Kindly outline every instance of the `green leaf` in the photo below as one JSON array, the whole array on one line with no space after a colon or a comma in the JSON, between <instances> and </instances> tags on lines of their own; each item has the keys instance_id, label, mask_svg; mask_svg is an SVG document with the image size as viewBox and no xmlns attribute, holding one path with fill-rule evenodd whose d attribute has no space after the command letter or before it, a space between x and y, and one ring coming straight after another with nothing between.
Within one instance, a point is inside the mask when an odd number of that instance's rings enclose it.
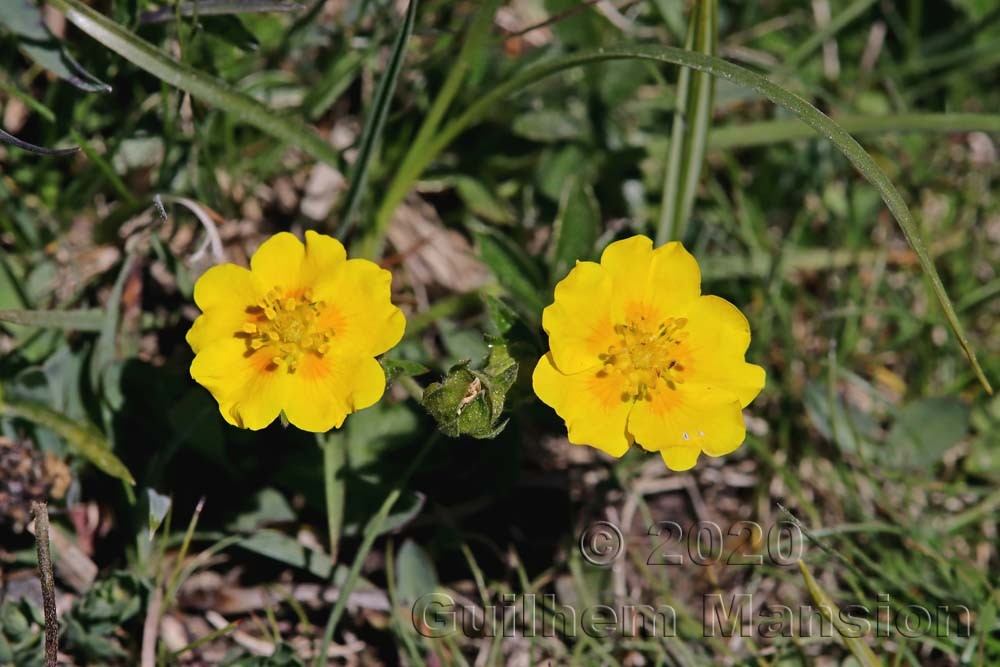
<instances>
[{"instance_id":1,"label":"green leaf","mask_svg":"<svg viewBox=\"0 0 1000 667\"><path fill-rule=\"evenodd\" d=\"M82 456L102 471L131 485L135 484L134 478L122 462L114 455L107 440L95 427L87 423L77 423L41 403L20 402L0 402L0 416L24 419L52 432L65 440L71 450Z\"/></svg>"},{"instance_id":2,"label":"green leaf","mask_svg":"<svg viewBox=\"0 0 1000 667\"><path fill-rule=\"evenodd\" d=\"M105 313L99 309L85 309L60 311L50 310L17 310L0 310L0 321L18 325L79 331L96 332L102 329Z\"/></svg>"},{"instance_id":3,"label":"green leaf","mask_svg":"<svg viewBox=\"0 0 1000 667\"><path fill-rule=\"evenodd\" d=\"M229 526L233 531L250 532L269 525L294 521L297 516L283 495L275 489L268 487L260 490L254 497L255 508L239 514Z\"/></svg>"},{"instance_id":4,"label":"green leaf","mask_svg":"<svg viewBox=\"0 0 1000 667\"><path fill-rule=\"evenodd\" d=\"M572 179L564 189L553 231L551 272L552 282L556 282L564 277L578 260L589 260L593 258L596 242L601 230L601 214L598 202L591 186L580 179Z\"/></svg>"},{"instance_id":5,"label":"green leaf","mask_svg":"<svg viewBox=\"0 0 1000 667\"><path fill-rule=\"evenodd\" d=\"M511 128L514 134L538 142L548 143L579 139L587 133L588 129L586 125L582 120L562 109L540 109L526 112L514 118Z\"/></svg>"},{"instance_id":6,"label":"green leaf","mask_svg":"<svg viewBox=\"0 0 1000 667\"><path fill-rule=\"evenodd\" d=\"M818 584L803 561L799 560L798 564L809 591L819 610L832 624L858 662L864 667L882 667L883 663L879 660L872 650L859 635L857 628L844 622L843 617L839 608Z\"/></svg>"},{"instance_id":7,"label":"green leaf","mask_svg":"<svg viewBox=\"0 0 1000 667\"><path fill-rule=\"evenodd\" d=\"M896 467L925 469L940 461L945 452L969 433L970 409L959 399L951 397L929 397L910 402L899 411L886 439L884 463Z\"/></svg>"},{"instance_id":8,"label":"green leaf","mask_svg":"<svg viewBox=\"0 0 1000 667\"><path fill-rule=\"evenodd\" d=\"M542 300L539 286L541 279L537 268L523 250L515 244L507 237L481 225L475 225L472 230L480 259L491 269L498 281L515 299L515 303L525 308L525 313L537 321L545 304Z\"/></svg>"},{"instance_id":9,"label":"green leaf","mask_svg":"<svg viewBox=\"0 0 1000 667\"><path fill-rule=\"evenodd\" d=\"M102 82L82 68L69 54L47 28L40 9L29 0L9 0L0 15L0 23L20 38L18 44L25 54L37 64L80 89L89 92L111 92L111 86Z\"/></svg>"},{"instance_id":10,"label":"green leaf","mask_svg":"<svg viewBox=\"0 0 1000 667\"><path fill-rule=\"evenodd\" d=\"M171 506L171 497L160 494L151 488L147 489L148 507L148 520L149 538L152 542L156 532L164 520Z\"/></svg>"},{"instance_id":11,"label":"green leaf","mask_svg":"<svg viewBox=\"0 0 1000 667\"><path fill-rule=\"evenodd\" d=\"M420 597L434 592L438 585L438 578L433 562L424 549L412 540L407 539L403 544L399 551L396 563L397 596L399 603L406 607L411 607Z\"/></svg>"},{"instance_id":12,"label":"green leaf","mask_svg":"<svg viewBox=\"0 0 1000 667\"><path fill-rule=\"evenodd\" d=\"M80 146L75 146L62 149L51 149L35 145L25 141L0 129L0 142L1 142L38 154L52 156L61 156L75 153L80 150Z\"/></svg>"},{"instance_id":13,"label":"green leaf","mask_svg":"<svg viewBox=\"0 0 1000 667\"><path fill-rule=\"evenodd\" d=\"M502 200L495 196L487 187L477 180L463 175L455 179L455 184L458 195L472 214L483 219L497 224L510 225L515 222L515 217L509 206Z\"/></svg>"},{"instance_id":14,"label":"green leaf","mask_svg":"<svg viewBox=\"0 0 1000 667\"><path fill-rule=\"evenodd\" d=\"M663 193L660 218L656 239L658 245L674 240L682 239L691 214L697 185L703 168L708 132L711 123L715 78L708 73L684 68L679 71L674 116ZM686 40L686 49L712 56L717 52L717 24L718 0L698 0L693 13Z\"/></svg>"},{"instance_id":15,"label":"green leaf","mask_svg":"<svg viewBox=\"0 0 1000 667\"><path fill-rule=\"evenodd\" d=\"M971 113L905 113L875 116L859 114L845 114L834 119L846 132L863 135L868 134L879 135L904 132L927 132L946 133L979 131L1000 133L1000 115ZM819 138L815 130L796 119L778 120L714 127L709 137L709 148L720 150L767 145L782 142L813 138Z\"/></svg>"},{"instance_id":16,"label":"green leaf","mask_svg":"<svg viewBox=\"0 0 1000 667\"><path fill-rule=\"evenodd\" d=\"M317 439L323 453L323 471L325 506L327 517L328 547L332 562L336 562L344 520L346 474L348 470L347 449L347 439L342 431L336 431L324 434L317 434Z\"/></svg>"},{"instance_id":17,"label":"green leaf","mask_svg":"<svg viewBox=\"0 0 1000 667\"><path fill-rule=\"evenodd\" d=\"M512 78L483 95L440 131L416 159L402 166L388 189L372 234L383 236L393 211L425 168L459 135L475 122L500 106L503 100L540 80L572 68L610 60L636 59L676 64L710 74L756 91L796 116L820 135L831 141L878 191L914 251L951 328L984 389L992 395L992 388L982 369L968 340L913 217L902 196L876 162L845 129L804 99L752 71L719 58L691 51L656 45L629 45L576 53L547 61L522 70ZM377 238L373 245L381 245Z\"/></svg>"},{"instance_id":18,"label":"green leaf","mask_svg":"<svg viewBox=\"0 0 1000 667\"><path fill-rule=\"evenodd\" d=\"M383 358L382 363L388 382L401 376L418 376L430 372L428 368L420 363L401 359L393 359Z\"/></svg>"},{"instance_id":19,"label":"green leaf","mask_svg":"<svg viewBox=\"0 0 1000 667\"><path fill-rule=\"evenodd\" d=\"M310 129L287 115L277 113L250 97L234 90L223 82L176 61L164 52L77 0L50 0L50 4L64 12L68 20L89 36L135 65L155 76L169 85L176 87L207 103L234 115L239 119L278 139L290 143L318 160L338 167L338 152Z\"/></svg>"},{"instance_id":20,"label":"green leaf","mask_svg":"<svg viewBox=\"0 0 1000 667\"><path fill-rule=\"evenodd\" d=\"M320 551L307 547L293 538L275 530L265 529L260 530L237 543L242 548L308 572L320 578L329 579L334 571L334 564L329 555Z\"/></svg>"},{"instance_id":21,"label":"green leaf","mask_svg":"<svg viewBox=\"0 0 1000 667\"><path fill-rule=\"evenodd\" d=\"M344 239L350 230L362 196L368 173L378 143L381 138L385 123L405 57L406 49L413 30L419 0L409 0L407 11L401 28L398 34L384 72L376 89L369 114L366 119L359 146L358 155L348 179L349 183L337 238Z\"/></svg>"},{"instance_id":22,"label":"green leaf","mask_svg":"<svg viewBox=\"0 0 1000 667\"><path fill-rule=\"evenodd\" d=\"M243 51L256 51L260 46L260 42L256 37L244 24L237 15L217 15L199 19L199 23L204 32Z\"/></svg>"},{"instance_id":23,"label":"green leaf","mask_svg":"<svg viewBox=\"0 0 1000 667\"><path fill-rule=\"evenodd\" d=\"M196 15L200 17L255 13L298 12L304 8L301 4L284 0L198 0L194 2L187 2L174 5L173 3L159 9L143 12L140 16L139 23L144 25L172 21L178 15L188 17Z\"/></svg>"}]
</instances>

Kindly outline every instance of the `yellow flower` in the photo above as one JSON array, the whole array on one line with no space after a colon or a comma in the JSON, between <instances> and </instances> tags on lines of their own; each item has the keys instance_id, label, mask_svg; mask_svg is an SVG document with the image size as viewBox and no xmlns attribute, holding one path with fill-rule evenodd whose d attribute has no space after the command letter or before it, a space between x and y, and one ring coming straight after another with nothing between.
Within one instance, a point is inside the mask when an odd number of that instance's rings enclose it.
<instances>
[{"instance_id":1,"label":"yellow flower","mask_svg":"<svg viewBox=\"0 0 1000 667\"><path fill-rule=\"evenodd\" d=\"M405 326L404 314L390 302L391 273L365 259L347 259L343 245L333 238L307 230L305 245L290 233L280 233L267 240L252 257L250 270L231 264L216 265L201 276L194 289L194 300L202 312L186 336L196 355L191 367L191 376L212 393L225 420L235 426L256 430L266 427L283 411L289 422L306 431L323 432L341 425L348 414L376 403L385 391L385 375L375 356L386 352L401 339Z\"/></svg>"},{"instance_id":2,"label":"yellow flower","mask_svg":"<svg viewBox=\"0 0 1000 667\"><path fill-rule=\"evenodd\" d=\"M616 457L623 455L634 441L649 451L658 451L670 470L692 469L701 452L717 457L732 452L745 440L745 429L741 410L753 400L764 386L765 370L743 360L750 340L749 323L737 308L719 297L701 295L700 271L695 259L676 241L653 250L650 238L636 236L608 245L599 262L580 262L555 288L554 302L543 311L543 327L549 336L551 351L540 360L533 373L534 392L566 422L570 443L595 446Z\"/></svg>"}]
</instances>

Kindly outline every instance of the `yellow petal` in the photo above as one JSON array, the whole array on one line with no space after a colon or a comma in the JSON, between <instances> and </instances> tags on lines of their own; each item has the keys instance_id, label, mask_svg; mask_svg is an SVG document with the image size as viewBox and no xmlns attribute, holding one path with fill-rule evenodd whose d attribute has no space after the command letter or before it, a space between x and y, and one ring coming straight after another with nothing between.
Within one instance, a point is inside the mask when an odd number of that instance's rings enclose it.
<instances>
[{"instance_id":1,"label":"yellow petal","mask_svg":"<svg viewBox=\"0 0 1000 667\"><path fill-rule=\"evenodd\" d=\"M628 429L637 443L646 449L659 451L670 448L696 448L712 456L720 456L729 453L738 448L745 438L745 427L739 401L733 393L704 386L696 387L686 384L672 391L662 384L652 394L651 400L637 401L628 419Z\"/></svg>"},{"instance_id":2,"label":"yellow petal","mask_svg":"<svg viewBox=\"0 0 1000 667\"><path fill-rule=\"evenodd\" d=\"M303 288L301 277L303 264L305 257L305 249L301 241L291 233L282 232L274 235L260 246L251 259L251 270L265 292L276 287L286 290L294 290Z\"/></svg>"},{"instance_id":3,"label":"yellow petal","mask_svg":"<svg viewBox=\"0 0 1000 667\"><path fill-rule=\"evenodd\" d=\"M613 280L614 312L616 321L644 317L661 320L667 317L676 316L685 305L700 295L700 270L694 257L677 242L668 243L654 250L650 238L639 235L610 244L602 254L601 265L606 268Z\"/></svg>"},{"instance_id":4,"label":"yellow petal","mask_svg":"<svg viewBox=\"0 0 1000 667\"><path fill-rule=\"evenodd\" d=\"M307 230L305 234L305 255L300 279L305 286L313 285L323 278L333 275L346 260L346 252L341 242L330 236Z\"/></svg>"},{"instance_id":5,"label":"yellow petal","mask_svg":"<svg viewBox=\"0 0 1000 667\"><path fill-rule=\"evenodd\" d=\"M673 471L685 471L694 467L702 451L697 447L669 447L659 451L666 466Z\"/></svg>"},{"instance_id":6,"label":"yellow petal","mask_svg":"<svg viewBox=\"0 0 1000 667\"><path fill-rule=\"evenodd\" d=\"M578 262L565 278L556 285L553 303L543 310L543 327L549 336L551 351L555 364L561 372L574 373L593 368L601 364L598 355L607 352L608 348L616 342L611 316L612 283L607 272L598 264L591 262Z\"/></svg>"},{"instance_id":7,"label":"yellow petal","mask_svg":"<svg viewBox=\"0 0 1000 667\"><path fill-rule=\"evenodd\" d=\"M322 329L332 328L334 333L330 348L337 354L349 356L375 356L383 353L397 344L402 337L405 329L405 319L402 313L390 300L391 273L370 261L362 259L352 259L342 263L337 271L314 284L314 299L324 302L324 310L320 313L318 327Z\"/></svg>"},{"instance_id":8,"label":"yellow petal","mask_svg":"<svg viewBox=\"0 0 1000 667\"><path fill-rule=\"evenodd\" d=\"M744 315L733 305L718 296L703 296L690 304L686 311L688 336L684 342L685 381L719 388L736 393L743 408L759 394L765 383L765 372L762 367L744 362L744 354L750 342L750 327Z\"/></svg>"},{"instance_id":9,"label":"yellow petal","mask_svg":"<svg viewBox=\"0 0 1000 667\"><path fill-rule=\"evenodd\" d=\"M262 294L259 286L251 271L233 264L228 263L218 265L210 268L198 278L194 288L194 299L197 306L204 312L218 306L241 306L245 307L256 303Z\"/></svg>"},{"instance_id":10,"label":"yellow petal","mask_svg":"<svg viewBox=\"0 0 1000 667\"><path fill-rule=\"evenodd\" d=\"M186 334L186 340L196 354L209 345L222 339L232 337L241 330L247 316L243 308L232 306L217 306L197 317L193 325Z\"/></svg>"},{"instance_id":11,"label":"yellow petal","mask_svg":"<svg viewBox=\"0 0 1000 667\"><path fill-rule=\"evenodd\" d=\"M223 264L208 269L196 282L194 292L195 303L204 311L196 320L186 336L186 340L196 354L203 348L215 341L230 337L241 329L247 317L246 309L257 302L260 297L260 292L255 278L249 270L232 264Z\"/></svg>"},{"instance_id":12,"label":"yellow petal","mask_svg":"<svg viewBox=\"0 0 1000 667\"><path fill-rule=\"evenodd\" d=\"M290 423L303 430L314 432L324 432L341 426L348 414L372 405L380 399L385 389L385 375L379 363L371 358L305 355L295 373L289 376L284 412Z\"/></svg>"},{"instance_id":13,"label":"yellow petal","mask_svg":"<svg viewBox=\"0 0 1000 667\"><path fill-rule=\"evenodd\" d=\"M200 350L191 365L191 375L198 383L207 388L218 402L222 417L231 425L258 431L270 424L278 415L285 400L287 374L272 363L273 352L263 348L248 356L245 340L233 337L214 342Z\"/></svg>"},{"instance_id":14,"label":"yellow petal","mask_svg":"<svg viewBox=\"0 0 1000 667\"><path fill-rule=\"evenodd\" d=\"M599 370L590 370L570 375L563 374L556 367L550 353L540 359L533 373L533 385L535 392L541 400L554 409L567 424L569 441L573 443L594 446L616 457L623 455L631 443L626 431L626 425L632 400L622 401L623 384L618 374L605 374Z\"/></svg>"}]
</instances>

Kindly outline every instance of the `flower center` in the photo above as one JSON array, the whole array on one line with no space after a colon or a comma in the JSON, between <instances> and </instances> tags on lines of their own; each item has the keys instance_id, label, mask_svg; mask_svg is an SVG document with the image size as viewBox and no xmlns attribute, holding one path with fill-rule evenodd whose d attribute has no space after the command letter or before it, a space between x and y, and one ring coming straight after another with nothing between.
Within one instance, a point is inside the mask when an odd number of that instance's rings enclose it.
<instances>
[{"instance_id":1,"label":"flower center","mask_svg":"<svg viewBox=\"0 0 1000 667\"><path fill-rule=\"evenodd\" d=\"M256 317L244 324L242 332L246 337L248 347L252 352L267 347L275 353L272 362L276 365L285 367L290 372L295 372L304 354L311 353L321 356L329 350L330 341L334 334L333 329L317 330L318 315L325 305L322 301L313 301L309 289L299 295L284 295L277 289L273 289L248 311Z\"/></svg>"},{"instance_id":2,"label":"flower center","mask_svg":"<svg viewBox=\"0 0 1000 667\"><path fill-rule=\"evenodd\" d=\"M661 379L669 389L676 390L676 384L682 384L684 367L678 360L678 348L689 332L683 330L687 323L687 318L668 318L658 323L642 318L614 326L618 339L617 343L610 346L605 354L598 356L605 366L599 373L617 372L624 378L625 384L621 397L622 402L634 400L652 400L651 392Z\"/></svg>"}]
</instances>

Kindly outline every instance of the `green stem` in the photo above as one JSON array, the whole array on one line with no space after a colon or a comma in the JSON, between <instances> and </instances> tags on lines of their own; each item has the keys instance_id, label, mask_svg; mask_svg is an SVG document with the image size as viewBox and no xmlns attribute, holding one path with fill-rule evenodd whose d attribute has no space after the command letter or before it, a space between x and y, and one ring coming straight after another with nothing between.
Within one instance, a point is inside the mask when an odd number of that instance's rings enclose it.
<instances>
[{"instance_id":1,"label":"green stem","mask_svg":"<svg viewBox=\"0 0 1000 667\"><path fill-rule=\"evenodd\" d=\"M392 509L402 494L409 481L440 437L440 433L435 432L425 443L390 493L386 497L378 511L365 527L363 539L326 624L321 649L316 656L315 667L321 667L326 664L326 659L336 626L344 612L350 595L358 580L362 566Z\"/></svg>"},{"instance_id":2,"label":"green stem","mask_svg":"<svg viewBox=\"0 0 1000 667\"><path fill-rule=\"evenodd\" d=\"M711 120L715 78L705 73L682 68L678 76L677 105L674 114L656 243L661 245L669 241L682 239L693 208L694 197L704 164L704 157ZM700 0L693 11L685 48L714 56L717 46L717 0Z\"/></svg>"},{"instance_id":3,"label":"green stem","mask_svg":"<svg viewBox=\"0 0 1000 667\"><path fill-rule=\"evenodd\" d=\"M345 500L345 476L347 467L346 440L342 432L331 432L324 435L318 434L317 439L323 452L324 483L330 557L332 562L336 565L338 555L339 543L343 521Z\"/></svg>"}]
</instances>

